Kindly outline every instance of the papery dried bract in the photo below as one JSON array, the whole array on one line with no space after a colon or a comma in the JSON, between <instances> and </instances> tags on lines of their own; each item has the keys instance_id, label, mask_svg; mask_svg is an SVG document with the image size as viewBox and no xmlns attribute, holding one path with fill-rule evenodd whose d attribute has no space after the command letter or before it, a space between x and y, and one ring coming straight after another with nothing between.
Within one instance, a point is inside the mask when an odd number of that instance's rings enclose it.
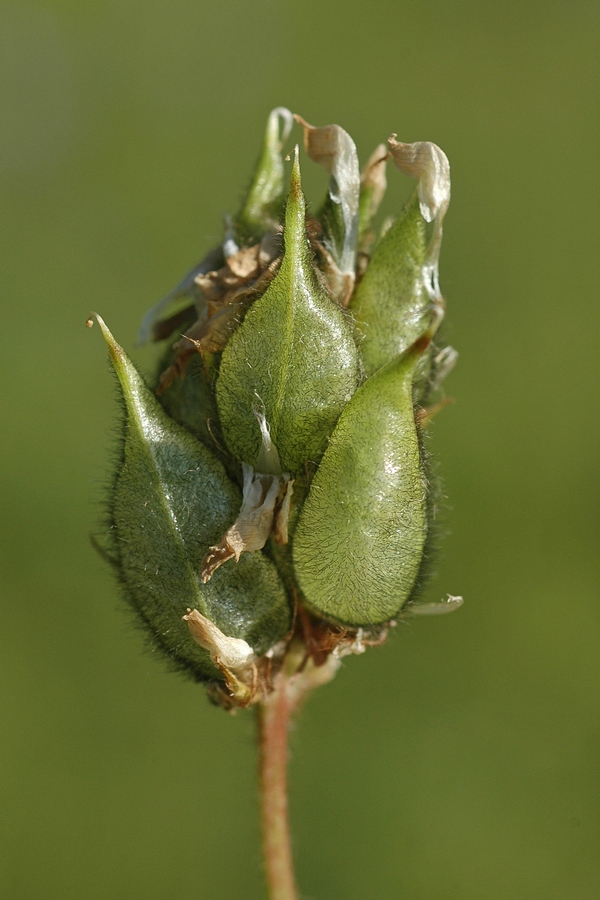
<instances>
[{"instance_id":1,"label":"papery dried bract","mask_svg":"<svg viewBox=\"0 0 600 900\"><path fill-rule=\"evenodd\" d=\"M156 334L162 320L190 307L195 307L197 313L203 309L204 301L202 293L197 284L197 277L221 266L225 260L220 246L212 250L196 265L190 270L172 290L145 314L142 320L138 334L138 346L142 346L151 340L160 339Z\"/></svg>"}]
</instances>

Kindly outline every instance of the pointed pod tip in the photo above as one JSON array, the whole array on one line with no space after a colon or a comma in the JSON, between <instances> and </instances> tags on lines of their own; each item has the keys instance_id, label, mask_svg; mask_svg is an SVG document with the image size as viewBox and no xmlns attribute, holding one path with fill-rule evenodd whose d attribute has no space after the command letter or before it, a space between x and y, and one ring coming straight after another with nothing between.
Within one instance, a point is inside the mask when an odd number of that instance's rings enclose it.
<instances>
[{"instance_id":1,"label":"pointed pod tip","mask_svg":"<svg viewBox=\"0 0 600 900\"><path fill-rule=\"evenodd\" d=\"M298 145L295 145L289 193L287 202L285 218L285 228L284 233L287 246L291 243L295 244L300 237L304 238L305 230L305 200L302 187Z\"/></svg>"},{"instance_id":2,"label":"pointed pod tip","mask_svg":"<svg viewBox=\"0 0 600 900\"><path fill-rule=\"evenodd\" d=\"M293 153L293 162L291 180L291 188L296 191L302 191L301 176L299 157L299 145L296 143Z\"/></svg>"},{"instance_id":3,"label":"pointed pod tip","mask_svg":"<svg viewBox=\"0 0 600 900\"><path fill-rule=\"evenodd\" d=\"M125 353L122 347L117 343L110 330L101 316L97 313L93 312L85 323L87 327L92 327L96 319L101 329L104 338L109 349L109 352L114 364L122 362L126 357Z\"/></svg>"}]
</instances>

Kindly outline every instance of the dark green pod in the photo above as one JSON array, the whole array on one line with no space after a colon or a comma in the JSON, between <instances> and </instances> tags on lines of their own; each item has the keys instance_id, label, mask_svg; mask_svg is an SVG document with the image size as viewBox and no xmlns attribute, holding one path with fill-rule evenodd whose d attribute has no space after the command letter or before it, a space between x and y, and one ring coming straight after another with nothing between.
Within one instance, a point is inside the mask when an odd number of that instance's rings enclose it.
<instances>
[{"instance_id":1,"label":"dark green pod","mask_svg":"<svg viewBox=\"0 0 600 900\"><path fill-rule=\"evenodd\" d=\"M219 455L216 440L218 433L218 416L210 372L200 354L196 354L190 360L186 368L185 377L174 379L172 383L160 396L159 401L170 417L189 431L218 456ZM170 348L159 367L163 372L173 357L173 352Z\"/></svg>"},{"instance_id":2,"label":"dark green pod","mask_svg":"<svg viewBox=\"0 0 600 900\"><path fill-rule=\"evenodd\" d=\"M238 512L242 497L218 460L188 432L170 419L102 321L98 316L120 384L125 405L123 456L115 478L111 504L112 552L127 596L156 643L176 665L201 680L223 677L211 662L209 653L195 642L182 618L188 607L197 609L229 637L245 639L259 656L285 635L290 625L290 610L285 592L273 564L261 553L247 554L238 565L219 570L209 584L202 584L199 571L208 547L223 533Z\"/></svg>"},{"instance_id":3,"label":"dark green pod","mask_svg":"<svg viewBox=\"0 0 600 900\"><path fill-rule=\"evenodd\" d=\"M285 250L280 269L262 297L256 300L223 352L216 391L222 431L228 447L234 457L256 468L262 442L261 433L254 409L265 415L284 471L298 473L309 460L318 460L342 410L356 389L358 377L358 355L347 316L328 297L313 263L305 228L305 200L302 192L298 159L296 154L286 212L284 236Z\"/></svg>"},{"instance_id":4,"label":"dark green pod","mask_svg":"<svg viewBox=\"0 0 600 900\"><path fill-rule=\"evenodd\" d=\"M349 626L364 626L384 623L396 615L409 598L420 568L427 532L426 498L427 486L421 463L418 436L413 409L412 384L415 369L430 340L422 338L403 355L380 370L362 385L342 413L314 479L300 516L293 542L293 555L297 579L307 604L317 614Z\"/></svg>"}]
</instances>

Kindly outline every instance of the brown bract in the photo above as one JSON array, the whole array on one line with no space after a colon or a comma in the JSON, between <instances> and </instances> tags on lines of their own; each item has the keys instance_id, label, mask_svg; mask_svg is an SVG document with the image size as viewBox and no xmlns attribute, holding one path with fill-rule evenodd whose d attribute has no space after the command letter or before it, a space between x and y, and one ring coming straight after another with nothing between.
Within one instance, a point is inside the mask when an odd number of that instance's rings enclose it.
<instances>
[{"instance_id":1,"label":"brown bract","mask_svg":"<svg viewBox=\"0 0 600 900\"><path fill-rule=\"evenodd\" d=\"M264 291L274 275L279 261L280 241L278 234L269 234L261 243L240 250L228 258L226 264L222 268L196 276L195 283L202 294L201 312L196 320L173 346L177 352L171 364L160 376L157 394L163 393L177 377L183 378L190 358L197 352L204 354L223 351L231 335L241 322L248 308ZM165 323L159 323L155 331L164 335L161 324L166 328L182 318L173 317ZM193 311L191 307L177 315L180 317Z\"/></svg>"}]
</instances>

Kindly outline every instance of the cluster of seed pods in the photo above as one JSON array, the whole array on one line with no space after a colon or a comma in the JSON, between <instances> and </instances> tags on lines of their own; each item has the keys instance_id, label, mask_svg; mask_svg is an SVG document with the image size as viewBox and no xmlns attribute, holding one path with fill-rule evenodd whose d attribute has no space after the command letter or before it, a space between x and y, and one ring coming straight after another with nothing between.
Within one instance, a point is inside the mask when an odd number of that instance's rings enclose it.
<instances>
[{"instance_id":1,"label":"cluster of seed pods","mask_svg":"<svg viewBox=\"0 0 600 900\"><path fill-rule=\"evenodd\" d=\"M152 639L176 667L209 684L219 702L246 705L268 690L269 672L294 651L302 666L309 654L317 667L329 656L361 651L365 643L380 641L387 625L405 611L439 612L457 607L461 598L420 606L417 594L429 553L434 502L421 431L440 401L440 383L455 362L456 352L439 344L438 329L445 312L437 275L443 221L451 195L448 159L435 143L400 143L394 135L375 150L361 174L354 142L340 126L314 127L281 107L269 115L263 151L240 212L226 222L224 239L143 319L139 342L167 340L167 349L154 386L144 381L98 315L124 399L122 452L114 475L104 550ZM298 147L283 158L294 118L303 130L305 153L329 172L328 192L318 213L308 216L302 188ZM416 181L416 191L397 218L375 228L389 161Z\"/></svg>"}]
</instances>

